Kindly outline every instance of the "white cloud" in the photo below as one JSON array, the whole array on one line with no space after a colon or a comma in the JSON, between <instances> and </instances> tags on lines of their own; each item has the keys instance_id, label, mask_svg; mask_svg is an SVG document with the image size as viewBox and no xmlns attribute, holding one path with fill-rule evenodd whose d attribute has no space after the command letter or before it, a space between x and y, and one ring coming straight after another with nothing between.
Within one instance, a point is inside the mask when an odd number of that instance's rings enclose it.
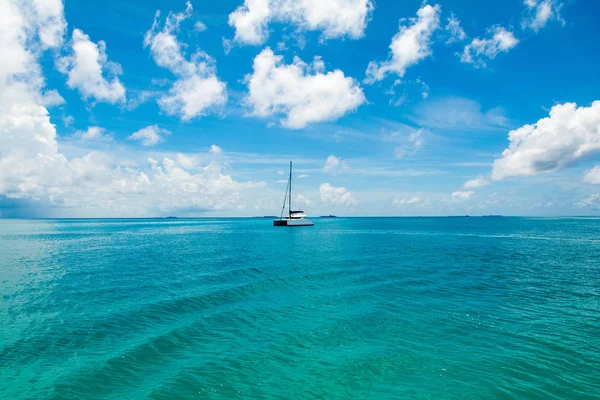
<instances>
[{"instance_id":1,"label":"white cloud","mask_svg":"<svg viewBox=\"0 0 600 400\"><path fill-rule=\"evenodd\" d=\"M396 148L394 152L394 158L397 159L401 159L405 157L409 153L406 147L407 146L399 146L401 147L396 147Z\"/></svg>"},{"instance_id":2,"label":"white cloud","mask_svg":"<svg viewBox=\"0 0 600 400\"><path fill-rule=\"evenodd\" d=\"M525 0L524 3L527 8L526 12L527 16L523 19L522 24L523 28L529 28L537 32L547 24L550 20L557 20L564 25L564 21L560 14L560 10L564 4L556 0Z\"/></svg>"},{"instance_id":3,"label":"white cloud","mask_svg":"<svg viewBox=\"0 0 600 400\"><path fill-rule=\"evenodd\" d=\"M101 127L95 126L91 126L85 131L76 131L74 136L82 141L93 141L108 140L112 140L112 136L106 132L106 129Z\"/></svg>"},{"instance_id":4,"label":"white cloud","mask_svg":"<svg viewBox=\"0 0 600 400\"><path fill-rule=\"evenodd\" d=\"M140 106L140 105L157 98L162 94L161 91L155 90L146 90L136 91L132 90L130 93L128 103L126 109L129 111L133 110Z\"/></svg>"},{"instance_id":5,"label":"white cloud","mask_svg":"<svg viewBox=\"0 0 600 400\"><path fill-rule=\"evenodd\" d=\"M302 208L302 207L306 206L310 206L314 203L310 199L300 194L296 196L296 205Z\"/></svg>"},{"instance_id":6,"label":"white cloud","mask_svg":"<svg viewBox=\"0 0 600 400\"><path fill-rule=\"evenodd\" d=\"M448 44L465 40L467 36L465 32L460 23L460 21L454 14L450 14L452 15L446 20L448 21L444 29L449 33L450 37L446 42Z\"/></svg>"},{"instance_id":7,"label":"white cloud","mask_svg":"<svg viewBox=\"0 0 600 400\"><path fill-rule=\"evenodd\" d=\"M63 117L63 123L65 127L68 127L73 124L74 120L74 116L73 118L71 115L67 115Z\"/></svg>"},{"instance_id":8,"label":"white cloud","mask_svg":"<svg viewBox=\"0 0 600 400\"><path fill-rule=\"evenodd\" d=\"M588 208L596 210L600 209L600 193L596 193L585 199L580 202L579 202L574 205L580 208Z\"/></svg>"},{"instance_id":9,"label":"white cloud","mask_svg":"<svg viewBox=\"0 0 600 400\"><path fill-rule=\"evenodd\" d=\"M509 133L509 146L502 154L502 158L494 160L492 178L498 180L514 176L528 176L543 172L554 171L572 164L588 156L600 152L600 101L594 101L590 107L579 107L574 103L567 103L552 107L549 117L541 119L533 125L526 125Z\"/></svg>"},{"instance_id":10,"label":"white cloud","mask_svg":"<svg viewBox=\"0 0 600 400\"><path fill-rule=\"evenodd\" d=\"M61 179L60 171L57 167L49 171L44 167L63 164L66 160L57 152L56 133L53 123L51 124L42 94L44 87L44 80L38 60L43 49L51 48L56 49L62 44L63 18L61 3L58 10L51 8L44 8L44 12L37 11L41 2L27 2L1 1L0 6L0 45L3 61L0 65L0 195L12 198L20 198L26 193L35 194L42 181L53 182ZM40 174L42 169L48 172Z\"/></svg>"},{"instance_id":11,"label":"white cloud","mask_svg":"<svg viewBox=\"0 0 600 400\"><path fill-rule=\"evenodd\" d=\"M406 69L431 55L431 51L430 47L432 34L439 28L441 9L439 5L425 5L417 11L417 18L411 18L408 25L401 25L400 30L392 39L390 46L391 53L388 60L380 63L373 61L369 63L366 73L366 82L371 83L384 79L388 74L392 73L396 74L401 78L405 75Z\"/></svg>"},{"instance_id":12,"label":"white cloud","mask_svg":"<svg viewBox=\"0 0 600 400\"><path fill-rule=\"evenodd\" d=\"M268 24L272 22L289 23L295 25L299 31L314 31L318 30L322 32L322 39L349 37L355 39L362 37L374 6L371 0L330 0L326 1L314 0L245 0L243 5L239 7L229 15L229 25L235 29L235 35L233 41L239 44L259 45L265 43L269 35Z\"/></svg>"},{"instance_id":13,"label":"white cloud","mask_svg":"<svg viewBox=\"0 0 600 400\"><path fill-rule=\"evenodd\" d=\"M586 171L584 175L584 181L591 184L600 185L600 165L596 165L591 169Z\"/></svg>"},{"instance_id":14,"label":"white cloud","mask_svg":"<svg viewBox=\"0 0 600 400\"><path fill-rule=\"evenodd\" d=\"M421 91L421 95L423 99L428 99L429 97L429 91L430 89L428 85L419 78L417 78L416 83L421 84L422 89Z\"/></svg>"},{"instance_id":15,"label":"white cloud","mask_svg":"<svg viewBox=\"0 0 600 400\"><path fill-rule=\"evenodd\" d=\"M463 201L469 200L475 193L474 191L456 191L452 193L452 199L456 201L462 202Z\"/></svg>"},{"instance_id":16,"label":"white cloud","mask_svg":"<svg viewBox=\"0 0 600 400\"><path fill-rule=\"evenodd\" d=\"M416 154L419 149L423 146L424 142L423 135L425 131L424 129L413 130L408 136L408 144L406 144L395 148L395 158L399 159ZM390 136L397 136L399 133L396 132L389 136L388 136L386 140L391 140Z\"/></svg>"},{"instance_id":17,"label":"white cloud","mask_svg":"<svg viewBox=\"0 0 600 400\"><path fill-rule=\"evenodd\" d=\"M156 64L171 71L178 79L169 90L158 99L158 103L162 111L169 115L176 115L185 121L208 114L216 108L225 104L227 100L226 84L217 78L215 60L204 52L199 50L187 59L183 51L185 46L179 43L175 35L179 30L181 22L190 17L192 12L192 4L187 1L185 13L169 13L162 30L159 29L160 12L157 11L152 27L145 35L144 43L145 47L149 47Z\"/></svg>"},{"instance_id":18,"label":"white cloud","mask_svg":"<svg viewBox=\"0 0 600 400\"><path fill-rule=\"evenodd\" d=\"M78 29L74 29L70 43L71 54L61 58L56 62L59 70L68 75L67 86L72 89L77 89L85 100L92 98L99 102L115 103L124 102L126 97L126 90L117 76L122 73L120 65L109 61L106 52L106 45L104 41L100 41L96 44L90 40L89 36Z\"/></svg>"},{"instance_id":19,"label":"white cloud","mask_svg":"<svg viewBox=\"0 0 600 400\"><path fill-rule=\"evenodd\" d=\"M352 78L348 77L340 70L325 73L324 62L317 56L312 65L308 65L296 56L292 64L284 65L282 56L276 56L270 48L266 48L254 59L253 72L244 78L249 90L246 101L252 108L252 114L261 117L267 117L283 114L285 118L281 120L282 126L294 129L300 129L311 123L336 120L347 113L356 109L366 101L363 91L356 81Z\"/></svg>"},{"instance_id":20,"label":"white cloud","mask_svg":"<svg viewBox=\"0 0 600 400\"><path fill-rule=\"evenodd\" d=\"M301 174L296 178L301 179L306 178L310 176L306 174Z\"/></svg>"},{"instance_id":21,"label":"white cloud","mask_svg":"<svg viewBox=\"0 0 600 400\"><path fill-rule=\"evenodd\" d=\"M329 155L327 159L323 169L324 172L328 173L332 173L336 171L340 164L341 159L333 155Z\"/></svg>"},{"instance_id":22,"label":"white cloud","mask_svg":"<svg viewBox=\"0 0 600 400\"><path fill-rule=\"evenodd\" d=\"M210 149L210 153L216 154L218 155L223 153L223 149L220 147L214 144L212 144Z\"/></svg>"},{"instance_id":23,"label":"white cloud","mask_svg":"<svg viewBox=\"0 0 600 400\"><path fill-rule=\"evenodd\" d=\"M63 37L66 30L67 24L64 17L64 8L62 0L34 0L30 2L33 7L29 11L35 15L33 19L37 26L39 38L42 49L59 48L63 42Z\"/></svg>"},{"instance_id":24,"label":"white cloud","mask_svg":"<svg viewBox=\"0 0 600 400\"><path fill-rule=\"evenodd\" d=\"M195 168L199 166L201 161L199 157L195 155L187 155L182 153L178 153L176 156L176 162L181 168L186 169L191 169Z\"/></svg>"},{"instance_id":25,"label":"white cloud","mask_svg":"<svg viewBox=\"0 0 600 400\"><path fill-rule=\"evenodd\" d=\"M321 202L327 205L352 206L357 204L357 203L353 196L346 188L342 187L336 187L332 186L328 183L324 183L320 185L319 191Z\"/></svg>"},{"instance_id":26,"label":"white cloud","mask_svg":"<svg viewBox=\"0 0 600 400\"><path fill-rule=\"evenodd\" d=\"M49 90L44 92L40 103L46 107L52 107L60 105L65 104L65 101L63 97L55 90Z\"/></svg>"},{"instance_id":27,"label":"white cloud","mask_svg":"<svg viewBox=\"0 0 600 400\"><path fill-rule=\"evenodd\" d=\"M126 139L131 140L137 140L141 142L143 146L154 146L164 141L164 136L171 134L169 130L161 128L156 125L152 125L141 129L135 132Z\"/></svg>"},{"instance_id":28,"label":"white cloud","mask_svg":"<svg viewBox=\"0 0 600 400\"><path fill-rule=\"evenodd\" d=\"M413 97L414 92L418 91L422 99L429 99L430 86L420 78L417 78L413 80L406 80L396 79L390 87L383 92L389 96L390 96L389 104L396 106L403 105L409 98Z\"/></svg>"},{"instance_id":29,"label":"white cloud","mask_svg":"<svg viewBox=\"0 0 600 400\"><path fill-rule=\"evenodd\" d=\"M495 26L487 30L488 32L489 38L483 39L477 38L473 39L471 43L465 46L463 53L461 55L461 62L472 64L476 67L486 67L485 58L493 59L501 52L507 52L516 46L519 41L514 35L514 34L503 27L499 26Z\"/></svg>"},{"instance_id":30,"label":"white cloud","mask_svg":"<svg viewBox=\"0 0 600 400\"><path fill-rule=\"evenodd\" d=\"M158 100L158 104L163 111L169 115L178 115L184 121L207 114L209 109L214 106L221 106L225 104L227 100L226 89L225 91L226 84L221 81L214 75L203 77L194 74L194 76L183 78L175 82L169 92Z\"/></svg>"},{"instance_id":31,"label":"white cloud","mask_svg":"<svg viewBox=\"0 0 600 400\"><path fill-rule=\"evenodd\" d=\"M207 26L201 21L196 21L196 23L194 25L194 30L198 32L202 32L207 30Z\"/></svg>"},{"instance_id":32,"label":"white cloud","mask_svg":"<svg viewBox=\"0 0 600 400\"><path fill-rule=\"evenodd\" d=\"M415 149L417 149L421 148L424 142L424 140L422 137L423 133L425 132L424 129L418 129L410 134L409 137L409 141L411 142Z\"/></svg>"},{"instance_id":33,"label":"white cloud","mask_svg":"<svg viewBox=\"0 0 600 400\"><path fill-rule=\"evenodd\" d=\"M421 126L433 129L446 130L458 130L462 131L469 130L484 131L504 129L509 125L509 121L502 108L497 107L485 111L481 109L481 105L477 102L466 98L454 97L447 97L443 98L424 102L414 110L414 114L409 116L412 122Z\"/></svg>"},{"instance_id":34,"label":"white cloud","mask_svg":"<svg viewBox=\"0 0 600 400\"><path fill-rule=\"evenodd\" d=\"M489 185L490 181L481 175L480 175L475 178L467 181L463 184L463 188L468 189L479 188L488 185Z\"/></svg>"},{"instance_id":35,"label":"white cloud","mask_svg":"<svg viewBox=\"0 0 600 400\"><path fill-rule=\"evenodd\" d=\"M5 62L0 63L0 196L15 202L26 201L36 210L47 209L50 214L67 216L149 216L165 214L197 214L205 210L234 210L246 203L257 204L253 200L265 192L265 182L237 182L226 173L221 165L213 163L202 166L194 173L185 170L174 161L165 156L161 164L154 160L136 165L107 153L95 151L70 159L60 152L55 125L51 123L47 109L43 104L44 80L39 63L43 48L57 48L61 43L55 36L57 21L63 21L62 15L41 18L35 2L28 1L0 1L0 48ZM90 128L81 134L91 138L102 136L104 131ZM10 215L10 210L0 208L0 215Z\"/></svg>"},{"instance_id":36,"label":"white cloud","mask_svg":"<svg viewBox=\"0 0 600 400\"><path fill-rule=\"evenodd\" d=\"M398 206L403 206L416 204L420 202L421 198L417 196L413 196L415 197L406 198L394 199L392 204Z\"/></svg>"}]
</instances>

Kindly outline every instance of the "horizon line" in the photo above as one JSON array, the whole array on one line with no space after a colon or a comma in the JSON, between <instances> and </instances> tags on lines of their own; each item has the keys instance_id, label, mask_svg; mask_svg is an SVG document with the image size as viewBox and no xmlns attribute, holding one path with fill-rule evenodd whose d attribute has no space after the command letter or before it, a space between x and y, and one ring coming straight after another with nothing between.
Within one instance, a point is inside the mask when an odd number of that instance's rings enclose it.
<instances>
[{"instance_id":1,"label":"horizon line","mask_svg":"<svg viewBox=\"0 0 600 400\"><path fill-rule=\"evenodd\" d=\"M354 218L600 218L600 215L513 215L491 214L472 215L470 214L459 214L455 215L380 215L372 216L366 215L344 216L336 215L332 216L328 215L316 216L308 217L317 219ZM152 216L140 217L0 217L0 220L140 220L144 219L165 220L173 220L177 219L181 220L204 219L263 219L280 218L277 216L264 216L204 216L182 217L173 216L161 217Z\"/></svg>"}]
</instances>

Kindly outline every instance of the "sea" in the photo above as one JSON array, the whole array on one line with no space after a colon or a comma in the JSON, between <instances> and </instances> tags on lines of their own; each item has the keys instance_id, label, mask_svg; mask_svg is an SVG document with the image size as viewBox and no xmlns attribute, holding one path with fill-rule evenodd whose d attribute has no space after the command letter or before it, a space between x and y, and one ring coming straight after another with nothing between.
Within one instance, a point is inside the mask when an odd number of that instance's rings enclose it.
<instances>
[{"instance_id":1,"label":"sea","mask_svg":"<svg viewBox=\"0 0 600 400\"><path fill-rule=\"evenodd\" d=\"M553 399L600 399L600 218L447 217L439 218L315 218L315 227L274 227L271 218L0 220L0 399Z\"/></svg>"}]
</instances>

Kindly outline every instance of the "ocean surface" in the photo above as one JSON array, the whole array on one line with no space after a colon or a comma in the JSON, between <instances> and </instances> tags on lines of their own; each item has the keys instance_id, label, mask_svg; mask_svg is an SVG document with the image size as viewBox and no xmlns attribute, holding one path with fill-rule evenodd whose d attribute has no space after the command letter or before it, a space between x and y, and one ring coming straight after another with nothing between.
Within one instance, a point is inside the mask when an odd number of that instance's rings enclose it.
<instances>
[{"instance_id":1,"label":"ocean surface","mask_svg":"<svg viewBox=\"0 0 600 400\"><path fill-rule=\"evenodd\" d=\"M545 399L600 399L600 219L575 218L555 219L515 218L315 218L316 226L300 228L273 227L270 219L75 220L0 220L0 399Z\"/></svg>"}]
</instances>

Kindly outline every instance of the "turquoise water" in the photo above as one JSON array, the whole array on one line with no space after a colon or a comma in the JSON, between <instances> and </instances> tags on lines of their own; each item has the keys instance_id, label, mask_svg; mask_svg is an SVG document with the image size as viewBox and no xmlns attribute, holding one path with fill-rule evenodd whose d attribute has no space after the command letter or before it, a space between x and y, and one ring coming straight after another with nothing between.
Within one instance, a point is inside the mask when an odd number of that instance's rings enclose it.
<instances>
[{"instance_id":1,"label":"turquoise water","mask_svg":"<svg viewBox=\"0 0 600 400\"><path fill-rule=\"evenodd\" d=\"M16 399L600 399L600 219L459 218L317 219L314 228L281 228L264 219L131 220L0 220L0 398Z\"/></svg>"}]
</instances>

